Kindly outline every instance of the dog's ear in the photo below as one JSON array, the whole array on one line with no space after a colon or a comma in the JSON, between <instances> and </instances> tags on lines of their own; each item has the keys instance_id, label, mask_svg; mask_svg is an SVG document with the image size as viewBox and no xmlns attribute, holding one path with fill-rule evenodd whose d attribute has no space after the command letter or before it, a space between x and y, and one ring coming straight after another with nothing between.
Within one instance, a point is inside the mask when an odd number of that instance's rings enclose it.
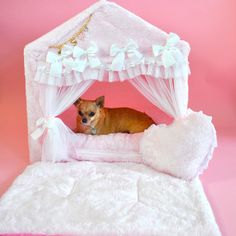
<instances>
[{"instance_id":1,"label":"dog's ear","mask_svg":"<svg viewBox=\"0 0 236 236\"><path fill-rule=\"evenodd\" d=\"M103 96L98 97L95 101L97 106L101 108L104 107L104 101L105 97Z\"/></svg>"},{"instance_id":2,"label":"dog's ear","mask_svg":"<svg viewBox=\"0 0 236 236\"><path fill-rule=\"evenodd\" d=\"M73 104L77 107L79 104L81 100L81 98L78 98Z\"/></svg>"}]
</instances>

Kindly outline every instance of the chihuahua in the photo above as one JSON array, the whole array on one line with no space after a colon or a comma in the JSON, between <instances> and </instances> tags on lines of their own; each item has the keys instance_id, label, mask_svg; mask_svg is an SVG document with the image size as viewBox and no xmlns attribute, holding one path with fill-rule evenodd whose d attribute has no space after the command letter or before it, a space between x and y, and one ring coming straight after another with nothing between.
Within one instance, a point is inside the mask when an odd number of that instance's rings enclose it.
<instances>
[{"instance_id":1,"label":"chihuahua","mask_svg":"<svg viewBox=\"0 0 236 236\"><path fill-rule=\"evenodd\" d=\"M87 134L100 135L112 133L135 133L142 132L150 126L156 123L147 115L139 111L129 108L104 108L104 96L100 96L95 100L85 100L80 98L73 104L77 107L78 113L76 124L77 124L75 132L78 133L83 133Z\"/></svg>"}]
</instances>

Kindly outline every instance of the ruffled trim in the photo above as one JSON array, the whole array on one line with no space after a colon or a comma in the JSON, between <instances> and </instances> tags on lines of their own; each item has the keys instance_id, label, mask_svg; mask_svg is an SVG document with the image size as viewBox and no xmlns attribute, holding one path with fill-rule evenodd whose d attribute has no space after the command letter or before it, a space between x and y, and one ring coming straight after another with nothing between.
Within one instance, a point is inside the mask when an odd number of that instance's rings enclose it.
<instances>
[{"instance_id":1,"label":"ruffled trim","mask_svg":"<svg viewBox=\"0 0 236 236\"><path fill-rule=\"evenodd\" d=\"M217 141L216 131L214 126L211 122L212 128L212 142L208 152L205 158L201 164L198 171L194 177L193 178L193 179L197 177L202 174L203 174L203 173L208 167L209 161L212 159L213 155L214 149L218 146Z\"/></svg>"},{"instance_id":2,"label":"ruffled trim","mask_svg":"<svg viewBox=\"0 0 236 236\"><path fill-rule=\"evenodd\" d=\"M152 63L143 63L126 69L121 71L113 71L103 67L97 68L91 69L93 68L88 68L81 72L72 71L65 76L64 74L60 77L51 76L49 72L50 68L48 64L42 62L38 64L34 80L36 82L43 84L58 86L71 86L85 80L91 80L112 82L129 80L141 75L146 75L151 76L158 79L161 78L169 79L172 78L186 78L190 73L190 69L188 63L181 65L177 66L173 66L166 68L163 66L159 66Z\"/></svg>"}]
</instances>

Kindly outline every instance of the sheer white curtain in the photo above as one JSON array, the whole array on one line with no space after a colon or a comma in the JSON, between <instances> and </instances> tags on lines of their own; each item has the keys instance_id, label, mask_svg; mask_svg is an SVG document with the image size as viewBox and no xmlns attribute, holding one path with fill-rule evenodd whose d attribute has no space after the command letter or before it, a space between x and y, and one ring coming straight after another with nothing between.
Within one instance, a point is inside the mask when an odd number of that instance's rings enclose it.
<instances>
[{"instance_id":1,"label":"sheer white curtain","mask_svg":"<svg viewBox=\"0 0 236 236\"><path fill-rule=\"evenodd\" d=\"M84 93L94 82L93 80L86 80L72 86L59 87L55 86L44 85L40 85L39 102L42 112L43 116L37 120L35 130L31 135L34 140L41 139L42 145L42 161L61 161L69 159L69 152L72 151L68 149L69 145L69 136L72 132L63 122L60 118L55 117L59 115L72 105L74 101Z\"/></svg>"},{"instance_id":2,"label":"sheer white curtain","mask_svg":"<svg viewBox=\"0 0 236 236\"><path fill-rule=\"evenodd\" d=\"M181 78L168 79L156 78L149 76L143 75L145 76L138 76L137 78L130 80L131 84L150 101L155 105L171 116L175 118L183 117L186 115L188 103L188 78L180 77Z\"/></svg>"}]
</instances>

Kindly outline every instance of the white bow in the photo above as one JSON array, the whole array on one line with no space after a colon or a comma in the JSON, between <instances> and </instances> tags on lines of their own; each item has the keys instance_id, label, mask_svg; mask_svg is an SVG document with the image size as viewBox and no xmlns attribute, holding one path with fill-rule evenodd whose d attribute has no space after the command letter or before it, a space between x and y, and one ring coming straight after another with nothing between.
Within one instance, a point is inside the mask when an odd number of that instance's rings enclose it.
<instances>
[{"instance_id":1,"label":"white bow","mask_svg":"<svg viewBox=\"0 0 236 236\"><path fill-rule=\"evenodd\" d=\"M73 46L67 45L66 45L62 48L61 53L62 54L58 54L57 52L50 51L47 53L46 62L51 64L50 68L50 72L49 72L51 76L53 76L61 78L62 70L63 59L73 54Z\"/></svg>"},{"instance_id":2,"label":"white bow","mask_svg":"<svg viewBox=\"0 0 236 236\"><path fill-rule=\"evenodd\" d=\"M35 140L39 138L41 136L42 136L45 130L45 129L49 129L53 127L54 119L58 119L54 117L42 117L40 118L36 121L36 125L37 129L31 133L31 137Z\"/></svg>"},{"instance_id":3,"label":"white bow","mask_svg":"<svg viewBox=\"0 0 236 236\"><path fill-rule=\"evenodd\" d=\"M116 71L120 71L124 69L125 59L126 54L127 56L127 57L131 59L132 63L134 65L140 62L140 61L143 57L143 55L137 50L138 48L138 46L136 42L131 39L130 39L126 47L120 48L115 44L112 44L110 50L110 56L114 57L114 58L111 65L111 70Z\"/></svg>"},{"instance_id":4,"label":"white bow","mask_svg":"<svg viewBox=\"0 0 236 236\"><path fill-rule=\"evenodd\" d=\"M63 61L64 71L63 69L63 74L70 74L71 72L74 68L75 64L74 60L71 56L70 58L64 58Z\"/></svg>"},{"instance_id":5,"label":"white bow","mask_svg":"<svg viewBox=\"0 0 236 236\"><path fill-rule=\"evenodd\" d=\"M154 44L152 45L153 55L156 57L161 56L161 60L164 67L166 68L172 66L177 62L174 56L174 54L182 57L182 55L180 51L176 46L176 45L180 40L179 36L173 33L170 33L164 46Z\"/></svg>"},{"instance_id":6,"label":"white bow","mask_svg":"<svg viewBox=\"0 0 236 236\"><path fill-rule=\"evenodd\" d=\"M74 47L73 55L76 59L74 61L71 65L72 69L77 71L79 72L83 72L88 65L92 68L95 68L101 65L101 61L99 59L96 55L97 51L98 53L98 48L96 44L93 42L91 42L92 46L91 46L85 50L77 46Z\"/></svg>"}]
</instances>

